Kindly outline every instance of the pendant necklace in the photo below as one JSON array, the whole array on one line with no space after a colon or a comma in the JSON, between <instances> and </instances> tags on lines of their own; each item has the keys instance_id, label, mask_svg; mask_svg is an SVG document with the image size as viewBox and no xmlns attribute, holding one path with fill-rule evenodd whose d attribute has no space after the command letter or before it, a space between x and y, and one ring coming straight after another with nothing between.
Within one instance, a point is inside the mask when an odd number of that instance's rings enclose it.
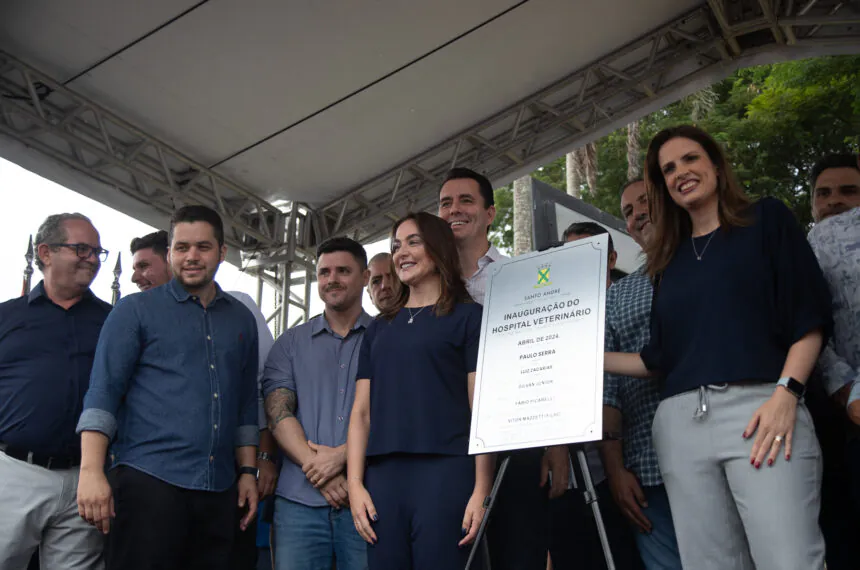
<instances>
[{"instance_id":1,"label":"pendant necklace","mask_svg":"<svg viewBox=\"0 0 860 570\"><path fill-rule=\"evenodd\" d=\"M707 241L700 255L696 247L695 240L691 234L691 243L694 250L694 254L695 254L698 261L701 261L704 254L707 248L714 236L717 232L719 228L713 231Z\"/></svg>"},{"instance_id":2,"label":"pendant necklace","mask_svg":"<svg viewBox=\"0 0 860 570\"><path fill-rule=\"evenodd\" d=\"M410 307L406 307L410 315L410 317L408 320L407 324L412 324L414 320L415 317L423 311L426 307L426 306L420 309L415 313L413 314Z\"/></svg>"}]
</instances>

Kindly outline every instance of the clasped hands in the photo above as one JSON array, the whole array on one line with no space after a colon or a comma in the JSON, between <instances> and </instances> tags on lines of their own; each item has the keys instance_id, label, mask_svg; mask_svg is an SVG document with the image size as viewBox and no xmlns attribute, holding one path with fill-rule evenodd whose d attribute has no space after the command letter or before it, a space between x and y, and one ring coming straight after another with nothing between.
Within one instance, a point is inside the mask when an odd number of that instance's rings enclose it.
<instances>
[{"instance_id":1,"label":"clasped hands","mask_svg":"<svg viewBox=\"0 0 860 570\"><path fill-rule=\"evenodd\" d=\"M308 480L323 496L332 508L349 507L347 480L344 473L346 463L345 446L334 448L308 441L308 445L313 453L312 457L303 463L302 470Z\"/></svg>"}]
</instances>

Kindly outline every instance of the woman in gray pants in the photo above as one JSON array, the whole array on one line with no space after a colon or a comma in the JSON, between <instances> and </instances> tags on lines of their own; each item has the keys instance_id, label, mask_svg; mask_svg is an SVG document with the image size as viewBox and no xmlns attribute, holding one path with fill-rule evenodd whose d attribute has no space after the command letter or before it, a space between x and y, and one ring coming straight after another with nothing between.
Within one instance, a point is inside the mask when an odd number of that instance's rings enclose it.
<instances>
[{"instance_id":1,"label":"woman in gray pants","mask_svg":"<svg viewBox=\"0 0 860 570\"><path fill-rule=\"evenodd\" d=\"M655 283L650 342L639 354L606 353L606 372L643 378L654 376L660 383L662 400L652 425L653 437L670 502L683 566L695 570L821 570L824 566L824 543L818 524L821 472L820 452L809 414L802 400L805 385L831 327L830 298L822 273L799 225L783 202L767 197L751 204L740 188L719 145L706 133L690 125L663 130L650 143L646 159L646 180L653 230L646 248L647 271Z\"/></svg>"}]
</instances>

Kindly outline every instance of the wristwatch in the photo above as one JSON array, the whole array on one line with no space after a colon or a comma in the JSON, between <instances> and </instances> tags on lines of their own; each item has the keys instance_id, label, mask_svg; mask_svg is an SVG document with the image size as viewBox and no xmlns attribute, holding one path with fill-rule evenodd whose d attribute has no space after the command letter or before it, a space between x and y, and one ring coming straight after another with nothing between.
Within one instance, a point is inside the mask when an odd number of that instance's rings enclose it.
<instances>
[{"instance_id":1,"label":"wristwatch","mask_svg":"<svg viewBox=\"0 0 860 570\"><path fill-rule=\"evenodd\" d=\"M806 386L802 383L791 377L783 377L778 380L777 386L782 386L790 393L800 400L805 396Z\"/></svg>"},{"instance_id":2,"label":"wristwatch","mask_svg":"<svg viewBox=\"0 0 860 570\"><path fill-rule=\"evenodd\" d=\"M276 463L275 459L271 454L262 451L257 453L257 459L259 460L263 460L267 461L271 463Z\"/></svg>"},{"instance_id":3,"label":"wristwatch","mask_svg":"<svg viewBox=\"0 0 860 570\"><path fill-rule=\"evenodd\" d=\"M240 466L237 472L241 475L248 474L253 476L257 481L259 477L259 472L258 468L251 466Z\"/></svg>"}]
</instances>

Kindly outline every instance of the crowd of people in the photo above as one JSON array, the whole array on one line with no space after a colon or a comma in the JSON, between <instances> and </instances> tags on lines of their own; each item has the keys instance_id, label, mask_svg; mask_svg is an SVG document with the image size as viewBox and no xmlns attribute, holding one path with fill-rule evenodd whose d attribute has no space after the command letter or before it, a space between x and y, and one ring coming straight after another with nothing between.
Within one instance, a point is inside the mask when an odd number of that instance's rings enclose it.
<instances>
[{"instance_id":1,"label":"crowd of people","mask_svg":"<svg viewBox=\"0 0 860 570\"><path fill-rule=\"evenodd\" d=\"M507 259L487 239L496 213L491 182L471 169L453 168L441 184L437 215L412 212L392 225L390 251L370 258L355 240L335 236L318 246L316 276L324 312L274 338L250 296L221 290L214 277L226 254L222 220L207 206L186 206L175 211L169 229L132 240L133 281L141 291L111 306L93 295L89 288L107 254L91 221L81 213L48 216L34 239L42 279L29 294L0 306L0 570L24 570L37 551L42 569L254 569L258 512L272 524L273 565L278 570L432 570L464 568L482 521L500 457L467 454L484 297L491 264ZM860 492L860 162L854 153L821 157L809 180L814 226L807 234L782 201L748 199L718 143L697 127L681 126L663 130L648 145L644 179L626 182L618 206L629 234L643 250L642 267L612 284L607 274L603 440L587 447L586 456L615 565L621 569L836 569L857 568ZM474 567L498 570L601 569L605 564L592 511L583 499L583 473L574 469L570 447L513 451ZM564 243L609 232L597 223L579 221L563 231ZM365 288L380 314L373 318L361 308ZM617 256L610 237L608 268L613 270Z\"/></svg>"}]
</instances>

